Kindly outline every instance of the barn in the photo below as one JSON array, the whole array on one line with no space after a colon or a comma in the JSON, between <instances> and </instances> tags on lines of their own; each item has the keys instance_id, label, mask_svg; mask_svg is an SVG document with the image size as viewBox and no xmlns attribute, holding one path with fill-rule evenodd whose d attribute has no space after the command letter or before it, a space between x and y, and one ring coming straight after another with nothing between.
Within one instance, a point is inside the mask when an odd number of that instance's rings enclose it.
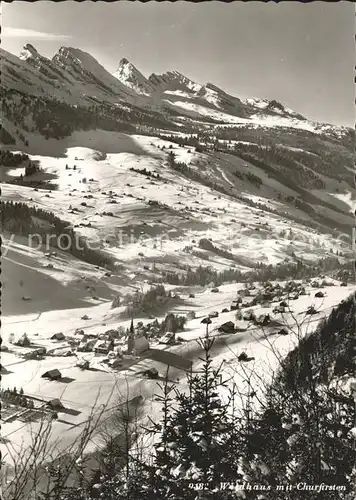
<instances>
[{"instance_id":1,"label":"barn","mask_svg":"<svg viewBox=\"0 0 356 500\"><path fill-rule=\"evenodd\" d=\"M235 331L235 326L233 322L231 321L230 321L223 323L218 329L218 331L221 333L234 333Z\"/></svg>"},{"instance_id":2,"label":"barn","mask_svg":"<svg viewBox=\"0 0 356 500\"><path fill-rule=\"evenodd\" d=\"M234 299L236 300L233 300L230 306L230 311L231 311L239 309L239 303L240 303L238 299Z\"/></svg>"},{"instance_id":3,"label":"barn","mask_svg":"<svg viewBox=\"0 0 356 500\"><path fill-rule=\"evenodd\" d=\"M61 372L57 369L53 369L44 373L41 377L43 378L47 378L51 380L58 380L62 378Z\"/></svg>"},{"instance_id":4,"label":"barn","mask_svg":"<svg viewBox=\"0 0 356 500\"><path fill-rule=\"evenodd\" d=\"M60 332L58 333L57 333L51 336L51 340L56 340L60 341L65 339L65 335L61 332Z\"/></svg>"},{"instance_id":5,"label":"barn","mask_svg":"<svg viewBox=\"0 0 356 500\"><path fill-rule=\"evenodd\" d=\"M55 410L62 409L64 408L63 404L61 402L58 398L56 398L47 402L47 405L51 408Z\"/></svg>"}]
</instances>

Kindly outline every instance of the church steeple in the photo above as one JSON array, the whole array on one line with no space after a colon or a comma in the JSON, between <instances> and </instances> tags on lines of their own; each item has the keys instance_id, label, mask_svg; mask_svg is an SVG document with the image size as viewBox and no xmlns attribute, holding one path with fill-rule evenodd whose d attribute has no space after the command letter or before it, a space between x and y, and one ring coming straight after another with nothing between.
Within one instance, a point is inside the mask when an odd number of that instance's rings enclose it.
<instances>
[{"instance_id":1,"label":"church steeple","mask_svg":"<svg viewBox=\"0 0 356 500\"><path fill-rule=\"evenodd\" d=\"M127 344L127 349L129 353L133 351L134 347L134 335L135 331L134 328L133 319L132 317L130 327Z\"/></svg>"}]
</instances>

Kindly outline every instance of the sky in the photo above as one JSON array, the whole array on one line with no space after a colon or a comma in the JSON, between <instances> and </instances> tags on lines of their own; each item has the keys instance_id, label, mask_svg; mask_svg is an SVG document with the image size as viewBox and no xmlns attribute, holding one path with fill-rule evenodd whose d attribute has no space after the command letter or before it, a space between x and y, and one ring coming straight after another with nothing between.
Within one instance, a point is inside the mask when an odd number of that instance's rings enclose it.
<instances>
[{"instance_id":1,"label":"sky","mask_svg":"<svg viewBox=\"0 0 356 500\"><path fill-rule=\"evenodd\" d=\"M299 2L272 3L252 2L234 2L227 4L215 1L198 3L180 2L81 2L66 1L58 3L43 0L33 3L16 1L2 6L2 48L19 56L24 43L31 43L43 56L52 57L61 46L75 47L90 53L110 72L115 72L121 58L126 57L146 76L171 70L177 70L200 84L213 83L227 92L240 98L253 97L275 99L311 119L353 127L355 123L355 109L354 72L355 60L354 37L355 7L349 2L328 3L316 1L306 4Z\"/></svg>"}]
</instances>

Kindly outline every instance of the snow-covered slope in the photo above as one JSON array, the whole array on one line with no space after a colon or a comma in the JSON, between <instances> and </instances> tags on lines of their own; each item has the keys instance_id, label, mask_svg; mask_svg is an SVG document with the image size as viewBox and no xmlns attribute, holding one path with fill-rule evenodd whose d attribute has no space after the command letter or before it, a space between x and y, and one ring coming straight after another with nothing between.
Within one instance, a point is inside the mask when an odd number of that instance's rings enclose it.
<instances>
[{"instance_id":1,"label":"snow-covered slope","mask_svg":"<svg viewBox=\"0 0 356 500\"><path fill-rule=\"evenodd\" d=\"M37 154L30 155L32 161L36 161L43 170L36 179L49 176L58 187L50 193L24 185L2 184L2 197L3 201L19 201L49 211L72 226L76 233L95 243L100 240L100 249L106 252L119 262L123 269L122 281L124 289L130 280L134 283L159 279L161 271L178 271L183 264L195 268L200 265L211 266L220 271L234 267L245 271L261 262L276 264L297 259L312 261L332 255L338 249L344 251L344 243L329 234L314 234L318 215L307 214L284 198L298 196L298 192L270 177L262 170L233 155L193 152L189 147L180 146L158 138L97 131L93 132L76 132L71 141L43 140L46 152L40 150L41 144L37 145ZM339 200L340 206L328 212L331 227L335 223L347 225L352 219L347 213L348 205ZM193 173L190 179L169 167L167 150L174 153L178 162L185 162ZM247 173L258 176L263 181L259 188L250 183ZM23 173L23 169L17 168L8 172L8 179ZM216 250L209 250L200 243L202 239L211 241ZM330 180L330 186L338 185L337 181ZM320 212L325 212L320 198ZM345 213L336 210L345 209Z\"/></svg>"}]
</instances>

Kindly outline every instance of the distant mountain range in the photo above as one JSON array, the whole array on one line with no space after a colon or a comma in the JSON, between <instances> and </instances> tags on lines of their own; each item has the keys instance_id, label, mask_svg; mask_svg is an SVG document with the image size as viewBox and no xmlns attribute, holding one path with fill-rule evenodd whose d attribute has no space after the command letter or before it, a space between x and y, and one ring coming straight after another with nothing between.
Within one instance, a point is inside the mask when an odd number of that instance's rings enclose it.
<instances>
[{"instance_id":1,"label":"distant mountain range","mask_svg":"<svg viewBox=\"0 0 356 500\"><path fill-rule=\"evenodd\" d=\"M202 86L177 71L168 71L160 75L152 73L147 79L129 60L123 58L114 74L110 73L91 55L81 50L69 47L61 47L56 55L51 59L44 57L31 44L26 44L19 57L1 49L2 66L1 85L2 91L17 91L28 95L57 101L73 106L91 106L98 103L119 108L132 107L138 108L145 112L157 113L175 125L181 126L189 122L194 123L198 122L207 126L214 124L226 126L275 127L289 127L319 133L343 134L349 130L345 127L340 127L315 122L286 107L278 101L254 98L242 100L227 93L210 82Z\"/></svg>"}]
</instances>

